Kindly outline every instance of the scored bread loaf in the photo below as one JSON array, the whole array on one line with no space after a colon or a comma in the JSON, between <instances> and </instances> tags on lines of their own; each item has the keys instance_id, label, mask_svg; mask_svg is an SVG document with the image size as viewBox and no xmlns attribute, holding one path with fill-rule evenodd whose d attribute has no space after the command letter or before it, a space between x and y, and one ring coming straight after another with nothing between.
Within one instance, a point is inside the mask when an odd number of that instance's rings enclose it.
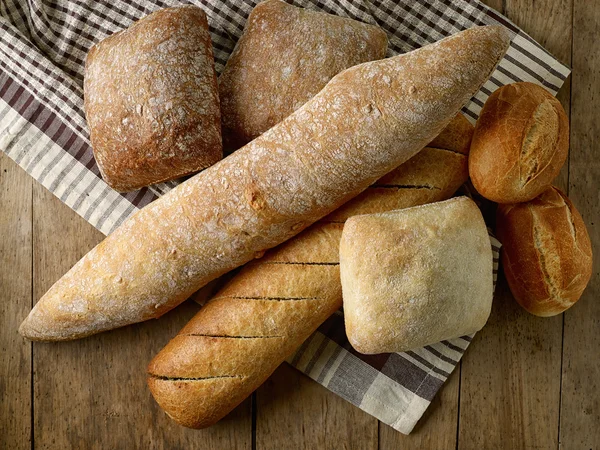
<instances>
[{"instance_id":1,"label":"scored bread loaf","mask_svg":"<svg viewBox=\"0 0 600 450\"><path fill-rule=\"evenodd\" d=\"M501 204L510 204L528 201L534 198L547 188L558 175L568 155L569 143L569 120L559 100L541 86L528 82L520 82L503 86L490 95L482 109L475 127L469 163L469 170L472 183L479 193L488 199Z\"/></svg>"},{"instance_id":2,"label":"scored bread loaf","mask_svg":"<svg viewBox=\"0 0 600 450\"><path fill-rule=\"evenodd\" d=\"M538 316L547 317L562 313L578 301L587 285L593 273L593 261L591 241L582 217L568 197L556 187L550 187L536 198L528 202L510 205L499 205L497 212L496 231L503 246L501 254L503 270L510 289L518 303L527 311Z\"/></svg>"},{"instance_id":3,"label":"scored bread loaf","mask_svg":"<svg viewBox=\"0 0 600 450\"><path fill-rule=\"evenodd\" d=\"M135 214L83 258L44 295L20 327L21 334L35 340L61 340L72 339L161 316L182 302L205 284L295 235L364 190L377 179L411 157L441 131L493 71L509 44L508 33L500 25L470 29L410 53L353 67L335 76L320 93L293 114L232 155L186 181L164 196Z\"/></svg>"},{"instance_id":4,"label":"scored bread loaf","mask_svg":"<svg viewBox=\"0 0 600 450\"><path fill-rule=\"evenodd\" d=\"M246 23L244 30L219 79L219 94L221 102L224 147L227 152L237 149L258 136L282 120L319 92L334 75L349 67L365 62L383 58L387 48L387 36L381 28L347 18L296 7L279 0L267 0L259 3L252 11Z\"/></svg>"},{"instance_id":5,"label":"scored bread loaf","mask_svg":"<svg viewBox=\"0 0 600 450\"><path fill-rule=\"evenodd\" d=\"M174 420L188 427L201 428L215 423L255 390L325 319L342 305L338 250L344 220L358 210L364 213L380 212L448 199L467 178L467 155L473 126L460 114L432 143L408 161L376 183L346 205L284 244L267 252L263 258L249 263L227 284L216 295L154 359L149 366L148 384L157 402ZM381 188L382 180L393 180L393 184Z\"/></svg>"}]
</instances>

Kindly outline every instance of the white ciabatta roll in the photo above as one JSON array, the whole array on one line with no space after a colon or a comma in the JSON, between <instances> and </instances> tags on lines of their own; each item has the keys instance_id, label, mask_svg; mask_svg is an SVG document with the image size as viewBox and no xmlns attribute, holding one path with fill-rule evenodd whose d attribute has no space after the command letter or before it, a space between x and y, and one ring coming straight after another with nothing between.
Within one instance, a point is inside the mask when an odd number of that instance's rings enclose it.
<instances>
[{"instance_id":1,"label":"white ciabatta roll","mask_svg":"<svg viewBox=\"0 0 600 450\"><path fill-rule=\"evenodd\" d=\"M358 352L369 354L403 352L477 332L484 326L490 314L493 294L493 256L487 229L481 213L475 202L467 197L458 197L446 201L382 213L353 216L345 223L340 243L340 273L343 296L344 321L348 340Z\"/></svg>"},{"instance_id":2,"label":"white ciabatta roll","mask_svg":"<svg viewBox=\"0 0 600 450\"><path fill-rule=\"evenodd\" d=\"M555 187L551 187L529 202L511 205L499 205L497 212L496 232L503 245L501 253L503 271L512 293L519 304L530 313L544 317L553 316L566 310L579 300L592 275L592 250L590 238L582 218L580 214L565 194Z\"/></svg>"},{"instance_id":3,"label":"white ciabatta roll","mask_svg":"<svg viewBox=\"0 0 600 450\"><path fill-rule=\"evenodd\" d=\"M155 399L168 415L182 425L196 428L207 427L225 415L263 383L284 360L309 337L322 322L341 306L342 300L339 265L339 245L344 220L357 212L373 213L448 199L468 179L467 157L473 126L460 114L423 150L346 204L289 241L267 252L263 258L250 262L209 301L165 348L153 359L148 368L148 384Z\"/></svg>"},{"instance_id":4,"label":"white ciabatta roll","mask_svg":"<svg viewBox=\"0 0 600 450\"><path fill-rule=\"evenodd\" d=\"M209 281L249 261L266 250L290 238L361 192L377 179L411 157L439 133L489 76L508 47L509 36L501 26L473 28L411 53L353 67L334 77L319 94L282 122L227 158L183 183L168 194L137 213L83 258L43 296L19 329L25 337L40 340L61 340L72 339L160 316L176 306Z\"/></svg>"}]
</instances>

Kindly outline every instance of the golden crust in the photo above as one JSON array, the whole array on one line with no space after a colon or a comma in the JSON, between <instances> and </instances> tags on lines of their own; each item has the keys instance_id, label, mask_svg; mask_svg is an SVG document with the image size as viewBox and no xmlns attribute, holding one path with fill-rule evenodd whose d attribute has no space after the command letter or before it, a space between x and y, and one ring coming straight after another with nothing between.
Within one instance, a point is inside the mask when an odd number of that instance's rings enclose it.
<instances>
[{"instance_id":1,"label":"golden crust","mask_svg":"<svg viewBox=\"0 0 600 450\"><path fill-rule=\"evenodd\" d=\"M451 197L468 178L468 164L467 159L474 127L460 112L443 131L426 147L406 162L381 178L362 193L327 216L324 221L342 222L354 215L405 208L430 203ZM402 194L398 196L398 190L402 190Z\"/></svg>"},{"instance_id":2,"label":"golden crust","mask_svg":"<svg viewBox=\"0 0 600 450\"><path fill-rule=\"evenodd\" d=\"M353 67L334 77L320 93L293 114L238 151L188 180L135 214L85 256L44 295L20 327L20 331L25 337L47 340L67 340L158 317L176 306L213 279L253 259L256 255L289 239L361 192L376 180L413 156L444 128L494 69L508 46L508 36L502 27L482 27L471 29L410 53Z\"/></svg>"},{"instance_id":3,"label":"golden crust","mask_svg":"<svg viewBox=\"0 0 600 450\"><path fill-rule=\"evenodd\" d=\"M497 234L503 245L501 253L503 270L512 293L519 304L532 314L545 317L559 314L573 305L581 296L591 277L592 271L592 253L591 242L582 217L565 194L555 187L550 187L534 200L525 203L510 205L500 205L497 212Z\"/></svg>"},{"instance_id":4,"label":"golden crust","mask_svg":"<svg viewBox=\"0 0 600 450\"><path fill-rule=\"evenodd\" d=\"M191 379L185 387L185 397L165 380L158 382L156 376L149 376L148 381L151 391L163 409L181 424L195 428L208 426L225 415L245 398L272 373L279 364L291 353L331 314L341 306L341 285L339 277L339 245L344 223L329 222L334 213L285 243L267 252L263 257L248 264L191 320L175 339L156 356L148 370L150 374L176 377L206 377L218 368L219 372L245 377L215 381L222 389L217 392L210 383L203 384ZM389 202L382 202L376 189L368 189L360 196L364 211L378 212L390 209L400 204L410 206L423 202L447 199L467 178L467 156L456 152L457 147L468 149L473 127L459 114L435 140L442 145L451 145L450 149L425 149L394 171L410 179L428 178L439 189L386 189ZM229 346L238 343L242 349L247 341L231 340L179 340L179 336L193 335L256 337L257 347L240 354ZM413 160L425 152L427 164L411 164ZM171 381L176 386L185 385L185 380ZM360 209L360 202L352 201L355 209ZM416 194L421 191L425 192L425 199ZM209 360L212 365L210 369L204 364ZM236 370L231 372L231 363L235 364Z\"/></svg>"},{"instance_id":5,"label":"golden crust","mask_svg":"<svg viewBox=\"0 0 600 450\"><path fill-rule=\"evenodd\" d=\"M469 160L469 172L474 186L481 195L498 203L515 203L531 200L547 188L559 173L568 155L569 139L569 126L566 114L559 101L543 88L532 83L522 82L504 86L495 91L486 102L475 127Z\"/></svg>"}]
</instances>

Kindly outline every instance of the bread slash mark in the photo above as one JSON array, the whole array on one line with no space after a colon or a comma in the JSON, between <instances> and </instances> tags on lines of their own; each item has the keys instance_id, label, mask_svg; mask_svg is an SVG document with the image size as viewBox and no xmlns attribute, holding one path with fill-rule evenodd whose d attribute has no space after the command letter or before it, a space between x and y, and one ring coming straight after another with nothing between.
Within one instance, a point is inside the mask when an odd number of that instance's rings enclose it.
<instances>
[{"instance_id":1,"label":"bread slash mark","mask_svg":"<svg viewBox=\"0 0 600 450\"><path fill-rule=\"evenodd\" d=\"M243 379L247 377L241 375L223 375L203 377L172 377L153 374L149 372L148 376L155 379L167 381L203 381L215 379L221 379L232 378Z\"/></svg>"},{"instance_id":2,"label":"bread slash mark","mask_svg":"<svg viewBox=\"0 0 600 450\"><path fill-rule=\"evenodd\" d=\"M297 265L318 266L338 266L340 262L299 262L277 261L267 261L263 263L266 264L270 264L277 265L275 264L284 265Z\"/></svg>"},{"instance_id":3,"label":"bread slash mark","mask_svg":"<svg viewBox=\"0 0 600 450\"><path fill-rule=\"evenodd\" d=\"M314 300L318 300L318 297L281 297L259 296L222 296L218 297L215 297L214 300L221 299L229 299L252 300L256 300L277 301L291 301Z\"/></svg>"},{"instance_id":4,"label":"bread slash mark","mask_svg":"<svg viewBox=\"0 0 600 450\"><path fill-rule=\"evenodd\" d=\"M251 336L229 335L220 335L204 334L193 333L189 334L186 334L182 336L205 337L217 338L236 339L265 339L282 338L285 336L277 335L261 335Z\"/></svg>"},{"instance_id":5,"label":"bread slash mark","mask_svg":"<svg viewBox=\"0 0 600 450\"><path fill-rule=\"evenodd\" d=\"M424 148L430 149L448 152L452 153L465 157L469 156L468 155L459 151L451 149L444 148L438 147L427 146Z\"/></svg>"},{"instance_id":6,"label":"bread slash mark","mask_svg":"<svg viewBox=\"0 0 600 450\"><path fill-rule=\"evenodd\" d=\"M558 149L557 144L559 136L559 132L560 120L557 112L552 104L549 100L545 100L536 107L531 117L531 124L524 134L521 144L521 151L519 154L519 175L521 186L524 187L539 176L551 162Z\"/></svg>"},{"instance_id":7,"label":"bread slash mark","mask_svg":"<svg viewBox=\"0 0 600 450\"><path fill-rule=\"evenodd\" d=\"M437 190L441 190L441 188L433 186L425 185L405 185L385 184L374 184L369 187L374 188L378 188L401 189L418 189Z\"/></svg>"}]
</instances>

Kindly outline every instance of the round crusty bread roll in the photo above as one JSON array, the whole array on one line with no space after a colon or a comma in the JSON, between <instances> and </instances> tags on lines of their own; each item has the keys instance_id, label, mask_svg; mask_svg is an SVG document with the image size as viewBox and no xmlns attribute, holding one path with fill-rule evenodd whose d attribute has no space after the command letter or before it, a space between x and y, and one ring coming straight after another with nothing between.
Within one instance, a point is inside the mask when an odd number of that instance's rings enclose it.
<instances>
[{"instance_id":1,"label":"round crusty bread roll","mask_svg":"<svg viewBox=\"0 0 600 450\"><path fill-rule=\"evenodd\" d=\"M469 160L469 171L473 185L481 195L498 203L515 203L528 201L536 197L548 187L559 173L568 155L569 139L569 128L568 119L560 102L542 87L529 82L522 82L504 86L494 92L485 103L477 122L472 142Z\"/></svg>"},{"instance_id":2,"label":"round crusty bread roll","mask_svg":"<svg viewBox=\"0 0 600 450\"><path fill-rule=\"evenodd\" d=\"M590 239L582 217L565 194L555 187L550 187L539 196L530 202L510 205L499 205L497 213L497 234L502 244L502 263L508 284L517 302L529 312L535 315L545 317L556 315L571 307L581 296L591 277L592 271L592 251Z\"/></svg>"}]
</instances>

